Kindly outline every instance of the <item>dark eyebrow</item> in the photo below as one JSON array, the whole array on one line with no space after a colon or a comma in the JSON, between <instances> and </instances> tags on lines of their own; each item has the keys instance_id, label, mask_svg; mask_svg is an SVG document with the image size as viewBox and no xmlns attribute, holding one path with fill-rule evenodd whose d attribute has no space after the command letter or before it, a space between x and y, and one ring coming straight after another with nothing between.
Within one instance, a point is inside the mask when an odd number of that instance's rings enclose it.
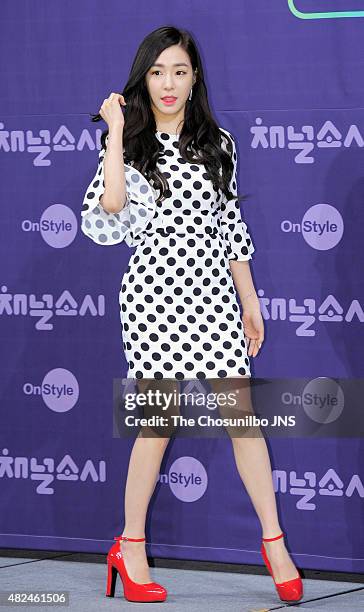
<instances>
[{"instance_id":1,"label":"dark eyebrow","mask_svg":"<svg viewBox=\"0 0 364 612\"><path fill-rule=\"evenodd\" d=\"M186 63L182 62L180 63L176 63L172 65L174 66L184 66L189 67ZM165 65L161 63L156 63L151 66L165 67Z\"/></svg>"}]
</instances>

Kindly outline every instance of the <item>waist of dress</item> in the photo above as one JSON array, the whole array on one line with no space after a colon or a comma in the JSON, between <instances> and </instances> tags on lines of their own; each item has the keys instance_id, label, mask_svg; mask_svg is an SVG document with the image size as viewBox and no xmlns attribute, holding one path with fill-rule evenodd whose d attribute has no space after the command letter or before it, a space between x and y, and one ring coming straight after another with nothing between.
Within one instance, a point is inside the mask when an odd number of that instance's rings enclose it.
<instances>
[{"instance_id":1,"label":"waist of dress","mask_svg":"<svg viewBox=\"0 0 364 612\"><path fill-rule=\"evenodd\" d=\"M178 229L171 226L172 227L158 228L144 232L147 236L152 236L157 233L163 236L191 237L199 237L204 238L207 236L215 237L220 234L218 228L214 227L213 228L209 227L200 228L196 231L180 232Z\"/></svg>"}]
</instances>

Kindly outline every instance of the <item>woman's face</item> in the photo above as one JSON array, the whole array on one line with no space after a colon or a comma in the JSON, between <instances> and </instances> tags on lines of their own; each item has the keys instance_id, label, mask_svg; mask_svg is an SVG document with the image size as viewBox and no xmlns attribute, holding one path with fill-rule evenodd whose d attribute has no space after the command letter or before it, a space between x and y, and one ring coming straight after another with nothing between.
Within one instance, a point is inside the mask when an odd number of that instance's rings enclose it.
<instances>
[{"instance_id":1,"label":"woman's face","mask_svg":"<svg viewBox=\"0 0 364 612\"><path fill-rule=\"evenodd\" d=\"M160 121L183 117L185 104L196 78L192 68L189 56L185 50L178 45L173 45L162 52L146 74L146 84L151 100L151 105L157 121ZM168 97L175 98L169 102Z\"/></svg>"}]
</instances>

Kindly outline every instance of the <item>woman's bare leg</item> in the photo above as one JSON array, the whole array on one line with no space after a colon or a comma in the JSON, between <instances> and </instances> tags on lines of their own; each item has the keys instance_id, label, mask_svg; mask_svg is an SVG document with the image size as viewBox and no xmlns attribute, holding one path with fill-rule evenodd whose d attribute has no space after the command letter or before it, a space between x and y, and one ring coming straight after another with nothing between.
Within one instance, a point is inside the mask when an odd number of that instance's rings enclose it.
<instances>
[{"instance_id":1,"label":"woman's bare leg","mask_svg":"<svg viewBox=\"0 0 364 612\"><path fill-rule=\"evenodd\" d=\"M145 523L148 506L155 487L160 465L169 440L165 438L145 438L138 436L135 441L131 454L125 491L125 523L122 535L133 538L140 538L145 537ZM145 583L152 581L150 575L145 546L145 542L132 542L124 541L120 544L129 577L136 582Z\"/></svg>"},{"instance_id":2,"label":"woman's bare leg","mask_svg":"<svg viewBox=\"0 0 364 612\"><path fill-rule=\"evenodd\" d=\"M262 537L267 538L275 537L281 533L282 529L279 523L277 508L272 476L271 464L266 442L260 430L256 427L250 430L248 428L242 437L233 437L233 432L228 432L231 438L236 465L240 476L244 484L262 526ZM265 547L277 584L297 577L297 570L285 546L283 538L277 541L265 543ZM239 404L244 416L248 413L255 414L251 403L250 384L243 387L239 386ZM227 408L219 406L221 416L237 416L236 411L232 414ZM224 378L225 392L233 390L233 384ZM223 388L222 384L212 382L215 392L221 392Z\"/></svg>"},{"instance_id":3,"label":"woman's bare leg","mask_svg":"<svg viewBox=\"0 0 364 612\"><path fill-rule=\"evenodd\" d=\"M122 534L127 537L136 538L145 537L145 525L148 506L156 485L161 463L171 436L161 437L165 432L157 431L144 427L140 432L134 443L130 457L125 492L125 522ZM127 571L131 579L140 583L152 582L145 547L145 542L135 542L121 541L120 545ZM168 381L160 386L161 390L171 393L178 383ZM149 385L147 381L138 381L139 391L143 393L154 385Z\"/></svg>"}]
</instances>

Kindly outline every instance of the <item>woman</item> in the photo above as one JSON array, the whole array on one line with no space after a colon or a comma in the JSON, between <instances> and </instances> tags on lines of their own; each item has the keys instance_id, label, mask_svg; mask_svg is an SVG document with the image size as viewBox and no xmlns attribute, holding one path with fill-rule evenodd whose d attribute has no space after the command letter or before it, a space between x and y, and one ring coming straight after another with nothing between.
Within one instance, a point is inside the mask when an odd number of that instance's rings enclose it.
<instances>
[{"instance_id":1,"label":"woman","mask_svg":"<svg viewBox=\"0 0 364 612\"><path fill-rule=\"evenodd\" d=\"M219 382L250 378L250 358L257 355L264 337L263 321L248 262L255 249L240 213L237 192L237 156L234 137L214 121L209 107L200 56L190 34L174 27L161 27L147 36L139 47L123 94L113 93L104 101L95 120L104 118L109 130L103 134L97 171L85 195L82 212L82 231L98 244L112 245L123 241L136 248L123 277L120 295L120 314L123 333L123 345L128 364L128 378L138 379L143 389L143 379L163 380L164 391L176 389L177 381L187 378L208 379L216 390ZM125 523L123 532L108 553L107 595L113 597L118 570L123 583L125 597L131 601L164 601L167 595L165 587L151 581L144 543L146 513L169 437L142 431L136 439L131 453L125 495ZM264 437L231 438L237 467L262 525L263 541L261 551L282 601L298 601L302 596L302 581L286 549L278 519L269 457ZM244 313L241 321L233 283L238 289ZM119 163L123 151L124 164Z\"/></svg>"}]
</instances>

